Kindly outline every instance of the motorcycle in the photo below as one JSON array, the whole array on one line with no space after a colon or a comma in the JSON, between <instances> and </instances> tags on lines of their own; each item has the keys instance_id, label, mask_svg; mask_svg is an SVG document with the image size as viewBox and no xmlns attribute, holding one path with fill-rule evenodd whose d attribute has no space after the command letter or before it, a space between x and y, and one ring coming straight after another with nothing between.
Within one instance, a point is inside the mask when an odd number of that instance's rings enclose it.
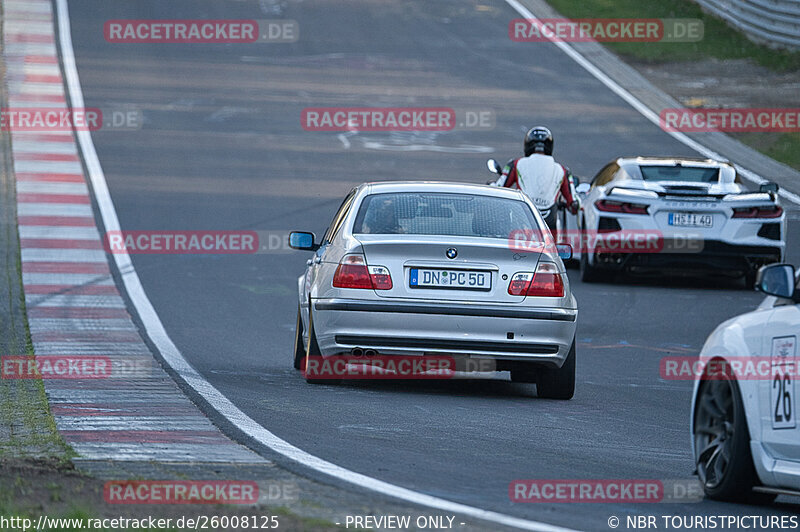
<instances>
[{"instance_id":1,"label":"motorcycle","mask_svg":"<svg viewBox=\"0 0 800 532\"><path fill-rule=\"evenodd\" d=\"M560 165L553 163L552 167L538 168L518 168L518 185L521 191L528 196L537 208L551 231L558 231L566 227L566 205L563 201L559 201L561 182L563 171ZM502 168L495 159L488 159L487 164L488 170L502 177ZM496 180L492 179L486 184L496 184Z\"/></svg>"}]
</instances>

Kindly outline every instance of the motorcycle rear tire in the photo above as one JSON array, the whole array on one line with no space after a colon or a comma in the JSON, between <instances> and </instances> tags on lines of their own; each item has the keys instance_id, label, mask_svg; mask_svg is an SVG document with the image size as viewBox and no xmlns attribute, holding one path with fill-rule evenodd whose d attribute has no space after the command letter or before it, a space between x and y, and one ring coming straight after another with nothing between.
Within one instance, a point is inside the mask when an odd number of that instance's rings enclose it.
<instances>
[{"instance_id":1,"label":"motorcycle rear tire","mask_svg":"<svg viewBox=\"0 0 800 532\"><path fill-rule=\"evenodd\" d=\"M551 208L550 212L546 218L545 216L545 221L550 230L555 234L557 227L557 222L558 210L555 206Z\"/></svg>"}]
</instances>

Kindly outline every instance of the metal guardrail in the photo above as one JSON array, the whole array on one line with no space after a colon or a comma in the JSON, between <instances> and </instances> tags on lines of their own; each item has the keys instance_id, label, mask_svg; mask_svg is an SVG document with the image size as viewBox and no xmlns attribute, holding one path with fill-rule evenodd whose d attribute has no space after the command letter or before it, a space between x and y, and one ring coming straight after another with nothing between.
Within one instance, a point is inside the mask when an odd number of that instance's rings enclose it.
<instances>
[{"instance_id":1,"label":"metal guardrail","mask_svg":"<svg viewBox=\"0 0 800 532\"><path fill-rule=\"evenodd\" d=\"M722 18L730 24L748 35L752 39L776 47L792 49L800 49L800 0L696 0L702 7Z\"/></svg>"}]
</instances>

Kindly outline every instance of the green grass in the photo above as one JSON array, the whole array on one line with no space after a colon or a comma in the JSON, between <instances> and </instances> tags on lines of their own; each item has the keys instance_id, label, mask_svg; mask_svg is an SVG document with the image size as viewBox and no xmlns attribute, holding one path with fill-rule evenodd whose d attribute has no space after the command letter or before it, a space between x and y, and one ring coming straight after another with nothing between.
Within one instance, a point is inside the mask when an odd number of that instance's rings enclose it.
<instances>
[{"instance_id":1,"label":"green grass","mask_svg":"<svg viewBox=\"0 0 800 532\"><path fill-rule=\"evenodd\" d=\"M800 133L784 133L769 147L763 150L765 154L794 168L800 170Z\"/></svg>"},{"instance_id":2,"label":"green grass","mask_svg":"<svg viewBox=\"0 0 800 532\"><path fill-rule=\"evenodd\" d=\"M58 433L47 399L43 381L34 379L0 379L0 431L5 437L0 438L0 459L27 458L50 458L67 464L76 454ZM11 353L33 355L33 347L27 321L24 319L24 338L19 339L12 333L6 340ZM16 281L22 286L21 265L17 256ZM24 296L20 291L22 314L26 316Z\"/></svg>"},{"instance_id":3,"label":"green grass","mask_svg":"<svg viewBox=\"0 0 800 532\"><path fill-rule=\"evenodd\" d=\"M621 55L641 61L656 63L678 61L693 61L710 58L723 60L752 58L758 64L775 71L792 71L800 69L800 52L779 51L752 42L745 35L729 26L722 20L701 10L697 4L690 0L548 0L549 4L565 16L571 18L700 18L704 24L704 37L702 41L687 43L631 42L621 43L604 43L611 49Z\"/></svg>"},{"instance_id":4,"label":"green grass","mask_svg":"<svg viewBox=\"0 0 800 532\"><path fill-rule=\"evenodd\" d=\"M712 58L720 60L733 59L751 59L757 64L777 72L800 71L800 52L779 51L752 42L742 33L730 27L722 20L701 10L697 4L690 0L548 0L549 4L565 16L571 18L692 18L702 20L704 25L704 37L701 41L688 43L631 42L623 43L602 43L625 59L655 64L668 62L697 61ZM731 135L772 158L800 170L800 133L744 133Z\"/></svg>"},{"instance_id":5,"label":"green grass","mask_svg":"<svg viewBox=\"0 0 800 532\"><path fill-rule=\"evenodd\" d=\"M67 464L76 454L58 433L46 395L43 381L34 379L0 379L0 459L44 458L59 464ZM26 311L24 292L16 287L22 287L22 268L18 240L17 223L4 223L6 232L0 245L16 241L14 246L9 245L5 257L5 272L3 294L16 294L18 309L14 307L12 297L7 297L7 308L0 318L0 329L3 333L2 343L3 355L24 355L33 356L34 352Z\"/></svg>"}]
</instances>

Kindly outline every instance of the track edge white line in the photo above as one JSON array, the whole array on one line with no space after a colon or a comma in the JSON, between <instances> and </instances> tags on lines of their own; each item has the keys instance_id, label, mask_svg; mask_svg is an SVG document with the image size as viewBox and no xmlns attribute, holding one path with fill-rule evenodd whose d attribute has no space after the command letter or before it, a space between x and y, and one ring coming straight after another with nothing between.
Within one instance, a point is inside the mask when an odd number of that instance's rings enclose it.
<instances>
[{"instance_id":1,"label":"track edge white line","mask_svg":"<svg viewBox=\"0 0 800 532\"><path fill-rule=\"evenodd\" d=\"M113 256L126 291L149 337L165 361L181 380L203 398L212 408L249 437L283 456L312 469L366 489L412 503L525 530L548 532L575 532L570 529L481 509L420 493L348 470L310 454L281 439L249 417L199 374L188 362L169 337L145 291L127 253L120 253ZM96 200L106 231L120 231L120 225L98 156L89 131L77 130L76 134ZM73 109L85 106L76 66L71 37L67 0L54 0L57 8L56 15L60 53L70 105Z\"/></svg>"}]
</instances>

